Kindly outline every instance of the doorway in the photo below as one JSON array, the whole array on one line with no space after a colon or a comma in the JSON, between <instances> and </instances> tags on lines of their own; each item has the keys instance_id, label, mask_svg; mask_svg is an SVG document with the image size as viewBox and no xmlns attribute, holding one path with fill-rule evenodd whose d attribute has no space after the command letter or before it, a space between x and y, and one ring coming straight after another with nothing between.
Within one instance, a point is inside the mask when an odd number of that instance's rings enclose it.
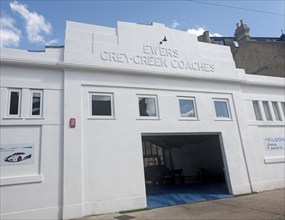
<instances>
[{"instance_id":1,"label":"doorway","mask_svg":"<svg viewBox=\"0 0 285 220\"><path fill-rule=\"evenodd\" d=\"M146 190L148 207L153 208L209 200L232 197L229 192L226 182L227 174L223 157L219 134L163 134L155 135L149 134L147 135L142 135L142 142Z\"/></svg>"}]
</instances>

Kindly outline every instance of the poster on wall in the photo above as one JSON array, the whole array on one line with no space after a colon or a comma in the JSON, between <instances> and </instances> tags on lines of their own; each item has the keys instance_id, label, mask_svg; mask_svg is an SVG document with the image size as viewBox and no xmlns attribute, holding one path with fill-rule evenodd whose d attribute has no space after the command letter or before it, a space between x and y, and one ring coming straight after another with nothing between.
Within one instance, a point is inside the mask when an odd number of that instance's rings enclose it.
<instances>
[{"instance_id":1,"label":"poster on wall","mask_svg":"<svg viewBox=\"0 0 285 220\"><path fill-rule=\"evenodd\" d=\"M0 146L0 152L1 166L7 166L20 165L33 164L34 162L34 144L20 144L16 145L6 145Z\"/></svg>"},{"instance_id":2,"label":"poster on wall","mask_svg":"<svg viewBox=\"0 0 285 220\"><path fill-rule=\"evenodd\" d=\"M285 150L285 138L283 137L268 137L264 138L265 147L267 151L268 151Z\"/></svg>"}]
</instances>

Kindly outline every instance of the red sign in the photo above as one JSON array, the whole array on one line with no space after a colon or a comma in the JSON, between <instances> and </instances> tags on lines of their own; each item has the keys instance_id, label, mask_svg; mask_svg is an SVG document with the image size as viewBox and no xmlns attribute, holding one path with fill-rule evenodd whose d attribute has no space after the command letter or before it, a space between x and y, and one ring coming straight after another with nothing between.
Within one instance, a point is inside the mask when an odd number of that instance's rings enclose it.
<instances>
[{"instance_id":1,"label":"red sign","mask_svg":"<svg viewBox=\"0 0 285 220\"><path fill-rule=\"evenodd\" d=\"M76 126L76 118L70 118L70 128L75 128Z\"/></svg>"}]
</instances>

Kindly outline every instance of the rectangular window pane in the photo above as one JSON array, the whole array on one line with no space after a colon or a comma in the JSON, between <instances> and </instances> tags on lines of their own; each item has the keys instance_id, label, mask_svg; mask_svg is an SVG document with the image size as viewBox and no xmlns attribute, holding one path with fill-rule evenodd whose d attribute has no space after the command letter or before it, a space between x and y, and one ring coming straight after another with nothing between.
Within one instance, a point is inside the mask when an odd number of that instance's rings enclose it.
<instances>
[{"instance_id":1,"label":"rectangular window pane","mask_svg":"<svg viewBox=\"0 0 285 220\"><path fill-rule=\"evenodd\" d=\"M275 116L276 120L281 121L282 120L280 112L279 107L277 102L272 102L273 109Z\"/></svg>"},{"instance_id":2,"label":"rectangular window pane","mask_svg":"<svg viewBox=\"0 0 285 220\"><path fill-rule=\"evenodd\" d=\"M112 116L112 106L111 101L112 97L107 95L92 95L92 115L95 116Z\"/></svg>"},{"instance_id":3,"label":"rectangular window pane","mask_svg":"<svg viewBox=\"0 0 285 220\"><path fill-rule=\"evenodd\" d=\"M189 99L179 99L180 113L181 117L196 117L195 109L194 105L194 101Z\"/></svg>"},{"instance_id":4,"label":"rectangular window pane","mask_svg":"<svg viewBox=\"0 0 285 220\"><path fill-rule=\"evenodd\" d=\"M221 45L225 45L225 44L224 40L219 40L217 39L213 41L215 45L216 44Z\"/></svg>"},{"instance_id":5,"label":"rectangular window pane","mask_svg":"<svg viewBox=\"0 0 285 220\"><path fill-rule=\"evenodd\" d=\"M284 117L285 117L285 102L281 102L281 105Z\"/></svg>"},{"instance_id":6,"label":"rectangular window pane","mask_svg":"<svg viewBox=\"0 0 285 220\"><path fill-rule=\"evenodd\" d=\"M263 101L262 104L263 102L263 106L265 114L266 120L272 121L273 119L272 118L271 111L270 110L268 101Z\"/></svg>"},{"instance_id":7,"label":"rectangular window pane","mask_svg":"<svg viewBox=\"0 0 285 220\"><path fill-rule=\"evenodd\" d=\"M41 93L33 93L32 102L32 115L39 116L41 112Z\"/></svg>"},{"instance_id":8,"label":"rectangular window pane","mask_svg":"<svg viewBox=\"0 0 285 220\"><path fill-rule=\"evenodd\" d=\"M153 117L157 116L156 103L156 99L154 98L143 97L139 97L139 106L140 116L148 116Z\"/></svg>"},{"instance_id":9,"label":"rectangular window pane","mask_svg":"<svg viewBox=\"0 0 285 220\"><path fill-rule=\"evenodd\" d=\"M216 117L221 118L228 118L230 117L229 114L228 106L226 101L214 101L215 109L216 113Z\"/></svg>"},{"instance_id":10,"label":"rectangular window pane","mask_svg":"<svg viewBox=\"0 0 285 220\"><path fill-rule=\"evenodd\" d=\"M20 92L15 91L11 91L10 96L10 102L9 111L9 115L18 115L19 113L19 100Z\"/></svg>"},{"instance_id":11,"label":"rectangular window pane","mask_svg":"<svg viewBox=\"0 0 285 220\"><path fill-rule=\"evenodd\" d=\"M257 101L253 101L254 112L255 114L256 120L262 120L262 118L259 102Z\"/></svg>"}]
</instances>

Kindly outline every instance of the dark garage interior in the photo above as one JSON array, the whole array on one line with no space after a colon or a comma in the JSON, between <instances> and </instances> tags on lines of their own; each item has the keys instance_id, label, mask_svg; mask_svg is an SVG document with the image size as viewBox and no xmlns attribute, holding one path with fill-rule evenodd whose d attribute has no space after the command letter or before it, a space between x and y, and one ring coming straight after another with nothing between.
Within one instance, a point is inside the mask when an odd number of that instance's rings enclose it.
<instances>
[{"instance_id":1,"label":"dark garage interior","mask_svg":"<svg viewBox=\"0 0 285 220\"><path fill-rule=\"evenodd\" d=\"M142 138L145 179L148 207L153 208L209 200L231 197L227 189L224 164L221 149L220 139L218 134L197 135L171 135L143 135Z\"/></svg>"}]
</instances>

